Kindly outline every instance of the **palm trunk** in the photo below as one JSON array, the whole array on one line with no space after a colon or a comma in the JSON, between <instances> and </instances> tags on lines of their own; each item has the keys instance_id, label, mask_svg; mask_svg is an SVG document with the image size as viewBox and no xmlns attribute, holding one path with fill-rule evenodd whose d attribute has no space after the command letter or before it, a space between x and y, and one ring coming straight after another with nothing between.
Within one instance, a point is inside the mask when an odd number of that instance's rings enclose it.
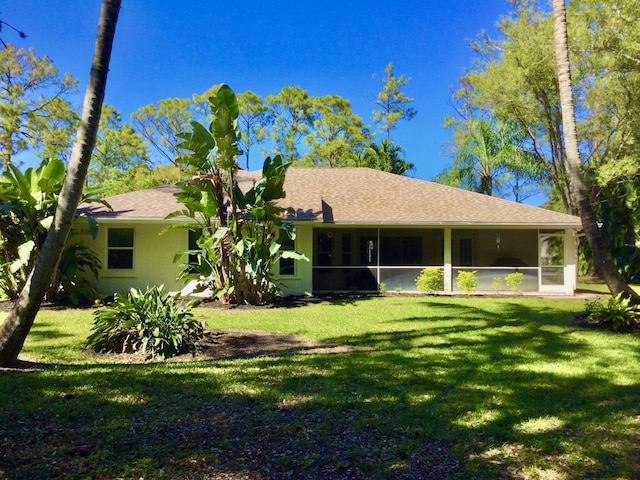
<instances>
[{"instance_id":1,"label":"palm trunk","mask_svg":"<svg viewBox=\"0 0 640 480\"><path fill-rule=\"evenodd\" d=\"M29 276L25 285L13 307L0 328L0 366L7 366L17 359L47 290L70 231L77 207L80 200L97 134L103 101L115 29L122 0L103 0L100 16L92 66L85 96L81 120L76 135L67 173L58 202L53 224L48 234L34 268Z\"/></svg>"},{"instance_id":2,"label":"palm trunk","mask_svg":"<svg viewBox=\"0 0 640 480\"><path fill-rule=\"evenodd\" d=\"M610 251L603 241L587 191L581 169L582 165L578 147L576 123L573 99L568 47L568 41L565 0L553 0L555 46L560 99L561 103L567 169L569 173L572 192L587 240L591 249L595 263L610 291L614 295L620 294L630 299L633 304L640 304L640 297L624 280L617 269Z\"/></svg>"}]
</instances>

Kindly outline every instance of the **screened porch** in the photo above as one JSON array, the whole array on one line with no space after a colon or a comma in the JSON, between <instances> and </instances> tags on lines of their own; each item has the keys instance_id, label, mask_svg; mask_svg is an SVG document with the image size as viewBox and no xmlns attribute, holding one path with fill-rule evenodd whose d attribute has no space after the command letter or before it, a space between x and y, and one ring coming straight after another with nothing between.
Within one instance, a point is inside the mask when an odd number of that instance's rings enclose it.
<instances>
[{"instance_id":1,"label":"screened porch","mask_svg":"<svg viewBox=\"0 0 640 480\"><path fill-rule=\"evenodd\" d=\"M522 292L565 291L568 285L567 266L573 263L565 241L566 230L551 230L503 228L482 228L474 229L447 227L437 228L410 228L388 227L375 228L340 227L313 229L313 291L320 292L378 291L382 283L388 291L417 292L415 280L423 269L429 267L442 269L444 278L443 292L459 292L456 280L459 271L475 271L478 279L478 292L509 292L505 277L515 272L522 273L522 282L517 289Z\"/></svg>"}]
</instances>

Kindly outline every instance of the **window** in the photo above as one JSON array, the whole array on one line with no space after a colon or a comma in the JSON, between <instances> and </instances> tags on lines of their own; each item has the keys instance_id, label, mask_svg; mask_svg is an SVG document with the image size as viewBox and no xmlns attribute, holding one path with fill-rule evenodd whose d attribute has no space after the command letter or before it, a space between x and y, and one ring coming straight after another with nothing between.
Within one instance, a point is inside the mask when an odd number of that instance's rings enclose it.
<instances>
[{"instance_id":1,"label":"window","mask_svg":"<svg viewBox=\"0 0 640 480\"><path fill-rule=\"evenodd\" d=\"M279 275L286 276L290 276L295 275L295 260L292 258L283 258L281 257L279 261ZM282 230L280 232L281 252L291 251L295 251L295 244L294 240L290 238L286 231Z\"/></svg>"},{"instance_id":2,"label":"window","mask_svg":"<svg viewBox=\"0 0 640 480\"><path fill-rule=\"evenodd\" d=\"M202 230L194 230L188 229L188 249L190 252L194 252L200 249L197 242L202 235ZM198 264L198 255L195 253L188 253L188 259L189 269L192 273L194 270L193 266Z\"/></svg>"},{"instance_id":3,"label":"window","mask_svg":"<svg viewBox=\"0 0 640 480\"><path fill-rule=\"evenodd\" d=\"M107 233L108 235L108 258L107 265L108 269L133 269L133 258L134 236L134 232L133 228L109 228Z\"/></svg>"},{"instance_id":4,"label":"window","mask_svg":"<svg viewBox=\"0 0 640 480\"><path fill-rule=\"evenodd\" d=\"M316 238L316 255L317 265L321 266L325 266L332 265L333 247L333 234L332 230L327 232L318 232Z\"/></svg>"},{"instance_id":5,"label":"window","mask_svg":"<svg viewBox=\"0 0 640 480\"><path fill-rule=\"evenodd\" d=\"M460 254L460 266L472 266L472 242L471 238L462 238L459 240Z\"/></svg>"},{"instance_id":6,"label":"window","mask_svg":"<svg viewBox=\"0 0 640 480\"><path fill-rule=\"evenodd\" d=\"M381 265L396 265L400 266L413 265L420 265L423 263L422 258L422 237L408 236L404 237L398 236L386 236L381 238L381 244L380 249Z\"/></svg>"},{"instance_id":7,"label":"window","mask_svg":"<svg viewBox=\"0 0 640 480\"><path fill-rule=\"evenodd\" d=\"M560 286L564 285L564 235L541 234L539 238L541 278L541 286Z\"/></svg>"}]
</instances>

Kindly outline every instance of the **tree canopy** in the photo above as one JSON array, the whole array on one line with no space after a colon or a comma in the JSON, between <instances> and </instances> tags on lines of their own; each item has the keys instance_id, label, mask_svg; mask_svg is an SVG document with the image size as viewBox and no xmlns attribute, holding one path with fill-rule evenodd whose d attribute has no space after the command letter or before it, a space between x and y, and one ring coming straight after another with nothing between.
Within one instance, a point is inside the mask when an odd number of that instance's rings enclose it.
<instances>
[{"instance_id":1,"label":"tree canopy","mask_svg":"<svg viewBox=\"0 0 640 480\"><path fill-rule=\"evenodd\" d=\"M61 79L54 64L47 56L39 57L30 49L19 48L10 43L3 42L0 48L0 155L3 171L7 172L14 159L15 155L30 148L43 151L48 155L61 156L70 146L75 117L66 97L75 92L76 81L68 73Z\"/></svg>"},{"instance_id":2,"label":"tree canopy","mask_svg":"<svg viewBox=\"0 0 640 480\"><path fill-rule=\"evenodd\" d=\"M640 235L640 220L630 221L629 209L633 207L640 185L640 138L640 102L636 93L640 85L640 35L635 27L640 19L640 5L633 1L606 1L580 0L567 6L567 23L577 126L577 138L587 197L594 207L598 223L607 224L621 218L628 222L625 232L635 231L635 242L621 241L612 228L603 228L604 242L614 248L614 256L622 267L622 258L633 258ZM553 19L547 3L531 0L515 3L512 13L500 19L496 39L483 34L471 44L477 54L475 61L460 80L459 88L454 92L454 103L458 115L451 123L455 156L459 162L467 147L475 119L494 118L494 126L507 122L523 137L517 141L532 171L520 170L510 178L528 179L530 183L551 189L550 197L559 199L562 210L578 215L579 210L569 173L555 57ZM627 273L632 276L640 274L640 266ZM627 251L615 250L625 243ZM624 195L623 199L613 200L616 195Z\"/></svg>"},{"instance_id":3,"label":"tree canopy","mask_svg":"<svg viewBox=\"0 0 640 480\"><path fill-rule=\"evenodd\" d=\"M382 89L372 103L378 107L373 112L373 121L378 124L387 141L391 141L391 130L395 129L399 120L411 120L418 112L410 105L415 99L407 97L402 90L412 79L404 74L398 76L394 76L394 68L393 63L389 63L385 69L384 75L380 80L382 84Z\"/></svg>"}]
</instances>

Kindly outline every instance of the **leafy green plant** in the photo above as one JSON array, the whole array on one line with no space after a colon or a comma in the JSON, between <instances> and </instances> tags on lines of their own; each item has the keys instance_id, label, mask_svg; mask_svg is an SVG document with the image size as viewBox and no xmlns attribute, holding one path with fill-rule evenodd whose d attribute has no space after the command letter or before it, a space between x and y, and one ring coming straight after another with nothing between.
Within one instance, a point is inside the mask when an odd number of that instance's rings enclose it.
<instances>
[{"instance_id":1,"label":"leafy green plant","mask_svg":"<svg viewBox=\"0 0 640 480\"><path fill-rule=\"evenodd\" d=\"M0 251L1 255L0 274L1 287L10 299L15 299L22 288L30 271L52 221L65 173L64 163L59 160L44 161L37 168L28 168L24 173L12 164L0 177Z\"/></svg>"},{"instance_id":2,"label":"leafy green plant","mask_svg":"<svg viewBox=\"0 0 640 480\"><path fill-rule=\"evenodd\" d=\"M477 289L478 285L478 279L476 275L477 271L465 271L459 270L456 281L459 289L463 291L466 295L470 295L472 293Z\"/></svg>"},{"instance_id":3,"label":"leafy green plant","mask_svg":"<svg viewBox=\"0 0 640 480\"><path fill-rule=\"evenodd\" d=\"M510 288L512 292L517 293L521 293L520 285L521 286L523 282L524 273L520 272L515 272L508 274L505 278L505 282Z\"/></svg>"},{"instance_id":4,"label":"leafy green plant","mask_svg":"<svg viewBox=\"0 0 640 480\"><path fill-rule=\"evenodd\" d=\"M91 281L91 275L97 280L102 264L101 260L94 251L82 244L75 243L65 246L56 272L46 296L47 300L61 304L82 305L92 304L104 297Z\"/></svg>"},{"instance_id":5,"label":"leafy green plant","mask_svg":"<svg viewBox=\"0 0 640 480\"><path fill-rule=\"evenodd\" d=\"M289 239L295 240L295 229L292 223L283 219L294 214L277 204L285 196L284 187L285 175L289 165L279 156L265 159L261 177L246 193L239 188L237 176L238 166L236 158L241 154L238 144L240 135L237 125L239 110L236 96L228 86L222 85L209 100L214 119L209 128L192 121L192 132L178 134L184 141L178 146L190 152L179 160L180 164L198 173L189 180L178 184L180 191L175 195L185 208L167 217L187 216L197 222L202 234L197 242L198 250L185 252L197 258L182 271L181 278L185 280L197 280L203 290L208 288L223 302L243 304L258 304L267 302L280 293L275 267L280 258L307 260L305 256L291 250L283 250L280 230L284 230ZM193 223L178 226L194 229ZM175 258L182 258L183 252Z\"/></svg>"},{"instance_id":6,"label":"leafy green plant","mask_svg":"<svg viewBox=\"0 0 640 480\"><path fill-rule=\"evenodd\" d=\"M382 294L387 293L388 291L388 289L385 283L384 282L380 282L378 286L378 292Z\"/></svg>"},{"instance_id":7,"label":"leafy green plant","mask_svg":"<svg viewBox=\"0 0 640 480\"><path fill-rule=\"evenodd\" d=\"M148 358L155 357L167 358L193 350L196 342L203 332L203 324L194 317L191 310L199 301L192 301L183 306L179 301L180 294L170 294L164 291L164 286L147 288L145 293L137 289L131 289L127 295L116 294L114 301L104 308L97 310L94 315L94 324L90 335L87 340L86 346L98 352L126 353L145 352Z\"/></svg>"},{"instance_id":8,"label":"leafy green plant","mask_svg":"<svg viewBox=\"0 0 640 480\"><path fill-rule=\"evenodd\" d=\"M493 277L492 284L492 288L496 293L500 293L500 290L501 292L503 286L504 280L502 277Z\"/></svg>"},{"instance_id":9,"label":"leafy green plant","mask_svg":"<svg viewBox=\"0 0 640 480\"><path fill-rule=\"evenodd\" d=\"M640 325L640 307L629 304L629 298L622 298L622 293L615 296L610 296L606 302L595 300L588 302L586 308L588 319L595 323L611 327L613 330Z\"/></svg>"},{"instance_id":10,"label":"leafy green plant","mask_svg":"<svg viewBox=\"0 0 640 480\"><path fill-rule=\"evenodd\" d=\"M65 164L57 158L43 162L35 168L29 168L22 172L13 165L9 165L8 170L0 176L0 288L9 299L14 300L22 289L40 251L48 230L51 225L66 172ZM83 194L83 202L100 201L97 197L98 191L94 189ZM97 225L91 217L82 217L88 222L93 237L97 234Z\"/></svg>"},{"instance_id":11,"label":"leafy green plant","mask_svg":"<svg viewBox=\"0 0 640 480\"><path fill-rule=\"evenodd\" d=\"M424 268L414 282L419 290L431 293L438 291L444 290L444 273L442 269L438 268Z\"/></svg>"}]
</instances>

